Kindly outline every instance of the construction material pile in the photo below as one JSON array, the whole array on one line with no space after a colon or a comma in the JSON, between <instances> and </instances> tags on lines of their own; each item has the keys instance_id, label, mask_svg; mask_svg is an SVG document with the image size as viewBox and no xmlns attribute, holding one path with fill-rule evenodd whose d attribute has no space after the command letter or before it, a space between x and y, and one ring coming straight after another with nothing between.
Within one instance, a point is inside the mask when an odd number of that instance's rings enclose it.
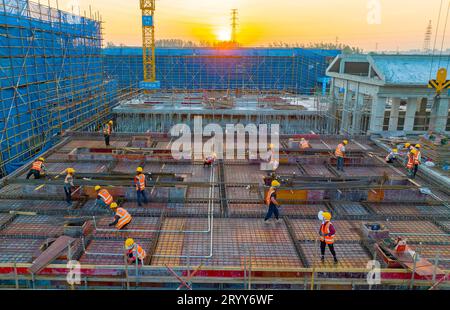
<instances>
[{"instance_id":1,"label":"construction material pile","mask_svg":"<svg viewBox=\"0 0 450 310\"><path fill-rule=\"evenodd\" d=\"M431 133L420 137L420 143L422 144L422 148L423 156L428 159L432 161L437 165L448 169L450 162L450 151L449 138L444 135L435 134Z\"/></svg>"}]
</instances>

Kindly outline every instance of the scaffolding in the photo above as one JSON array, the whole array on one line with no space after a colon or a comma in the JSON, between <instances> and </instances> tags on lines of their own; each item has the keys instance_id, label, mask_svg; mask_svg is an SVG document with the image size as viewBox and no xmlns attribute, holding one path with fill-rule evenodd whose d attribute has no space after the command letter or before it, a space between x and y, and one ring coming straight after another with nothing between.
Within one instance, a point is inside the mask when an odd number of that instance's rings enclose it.
<instances>
[{"instance_id":1,"label":"scaffolding","mask_svg":"<svg viewBox=\"0 0 450 310\"><path fill-rule=\"evenodd\" d=\"M116 100L116 89L115 82L105 80L103 72L101 22L97 14L88 18L71 14L43 5L23 0L0 0L0 129L1 133L0 142L1 147L0 168L2 176L12 172L25 161L51 147L63 132L70 128L84 128L93 124L97 125L110 111L110 104Z\"/></svg>"},{"instance_id":2,"label":"scaffolding","mask_svg":"<svg viewBox=\"0 0 450 310\"><path fill-rule=\"evenodd\" d=\"M226 49L213 49L203 48L197 49L157 48L156 53L156 78L160 81L162 90L183 91L188 92L205 90L238 91L244 92L249 91L268 91L288 92L296 94L313 94L319 80L325 76L325 70L333 58L338 55L339 51L335 50L293 49L264 49L260 48ZM142 50L138 48L126 47L104 48L105 69L108 76L117 80L120 89L130 91L138 88L139 82L143 80Z\"/></svg>"}]
</instances>

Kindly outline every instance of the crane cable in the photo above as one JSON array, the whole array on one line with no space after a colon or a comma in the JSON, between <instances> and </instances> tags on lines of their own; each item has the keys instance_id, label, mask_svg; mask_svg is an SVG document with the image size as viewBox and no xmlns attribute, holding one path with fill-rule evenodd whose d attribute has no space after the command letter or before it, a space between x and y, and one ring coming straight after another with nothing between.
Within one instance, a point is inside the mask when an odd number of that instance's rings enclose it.
<instances>
[{"instance_id":1,"label":"crane cable","mask_svg":"<svg viewBox=\"0 0 450 310\"><path fill-rule=\"evenodd\" d=\"M445 40L446 31L447 27L449 14L450 8L450 2L449 0L446 16L443 33L441 46L439 58L439 63L438 67L440 67L441 63L441 59L442 57ZM447 63L447 68L448 66L448 61Z\"/></svg>"},{"instance_id":2,"label":"crane cable","mask_svg":"<svg viewBox=\"0 0 450 310\"><path fill-rule=\"evenodd\" d=\"M440 6L439 11L437 25L435 37L433 47L431 63L430 67L429 80L431 80L432 76L433 65L434 61L435 51L437 40L438 33L440 24L440 19L442 10L443 0L440 1Z\"/></svg>"}]
</instances>

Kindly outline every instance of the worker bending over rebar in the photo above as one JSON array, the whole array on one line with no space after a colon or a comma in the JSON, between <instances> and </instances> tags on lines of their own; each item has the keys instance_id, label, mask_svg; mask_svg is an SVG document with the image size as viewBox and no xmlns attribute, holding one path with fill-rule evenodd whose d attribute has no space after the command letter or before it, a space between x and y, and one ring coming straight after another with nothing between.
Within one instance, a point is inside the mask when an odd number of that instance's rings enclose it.
<instances>
[{"instance_id":1,"label":"worker bending over rebar","mask_svg":"<svg viewBox=\"0 0 450 310\"><path fill-rule=\"evenodd\" d=\"M212 153L212 154L206 157L204 161L203 167L212 167L214 164L217 158L217 157L216 153Z\"/></svg>"},{"instance_id":2,"label":"worker bending over rebar","mask_svg":"<svg viewBox=\"0 0 450 310\"><path fill-rule=\"evenodd\" d=\"M33 163L31 168L26 177L26 179L28 179L33 175L35 179L40 179L42 175L42 172L46 172L45 166L44 164L45 160L42 156L35 161Z\"/></svg>"},{"instance_id":3,"label":"worker bending over rebar","mask_svg":"<svg viewBox=\"0 0 450 310\"><path fill-rule=\"evenodd\" d=\"M120 230L126 227L132 220L132 218L128 211L122 208L118 208L118 207L117 203L113 202L110 207L113 212L115 213L114 220L113 222L108 225L110 226L114 226L119 230Z\"/></svg>"},{"instance_id":4,"label":"worker bending over rebar","mask_svg":"<svg viewBox=\"0 0 450 310\"><path fill-rule=\"evenodd\" d=\"M95 190L97 193L97 198L95 203L95 207L99 206L106 209L107 207L109 210L109 206L113 203L113 198L111 194L105 189L102 189L101 186L97 185L96 187L95 185Z\"/></svg>"},{"instance_id":5,"label":"worker bending over rebar","mask_svg":"<svg viewBox=\"0 0 450 310\"><path fill-rule=\"evenodd\" d=\"M325 249L328 244L328 246L330 251L333 256L334 260L334 263L337 264L338 263L338 259L337 259L334 247L335 229L331 222L331 213L327 212L323 212L323 221L319 231L321 246L320 244L321 256L321 261L323 264L325 257Z\"/></svg>"},{"instance_id":6,"label":"worker bending over rebar","mask_svg":"<svg viewBox=\"0 0 450 310\"><path fill-rule=\"evenodd\" d=\"M145 260L147 255L146 254L145 250L139 245L131 238L128 238L125 243L125 247L127 259L128 264L131 264L135 263L137 259L141 262L142 266L143 265L145 264L144 260Z\"/></svg>"}]
</instances>

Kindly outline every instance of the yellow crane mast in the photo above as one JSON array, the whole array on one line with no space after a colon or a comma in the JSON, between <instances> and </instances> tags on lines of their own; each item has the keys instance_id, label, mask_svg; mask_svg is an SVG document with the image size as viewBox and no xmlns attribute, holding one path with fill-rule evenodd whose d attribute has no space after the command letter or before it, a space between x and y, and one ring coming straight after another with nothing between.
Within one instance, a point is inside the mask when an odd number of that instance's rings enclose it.
<instances>
[{"instance_id":1,"label":"yellow crane mast","mask_svg":"<svg viewBox=\"0 0 450 310\"><path fill-rule=\"evenodd\" d=\"M140 88L146 90L154 90L160 88L160 82L156 80L155 46L155 31L154 22L155 4L155 0L140 0L140 6L142 13L142 22L143 44L143 66L144 80L140 84Z\"/></svg>"}]
</instances>

